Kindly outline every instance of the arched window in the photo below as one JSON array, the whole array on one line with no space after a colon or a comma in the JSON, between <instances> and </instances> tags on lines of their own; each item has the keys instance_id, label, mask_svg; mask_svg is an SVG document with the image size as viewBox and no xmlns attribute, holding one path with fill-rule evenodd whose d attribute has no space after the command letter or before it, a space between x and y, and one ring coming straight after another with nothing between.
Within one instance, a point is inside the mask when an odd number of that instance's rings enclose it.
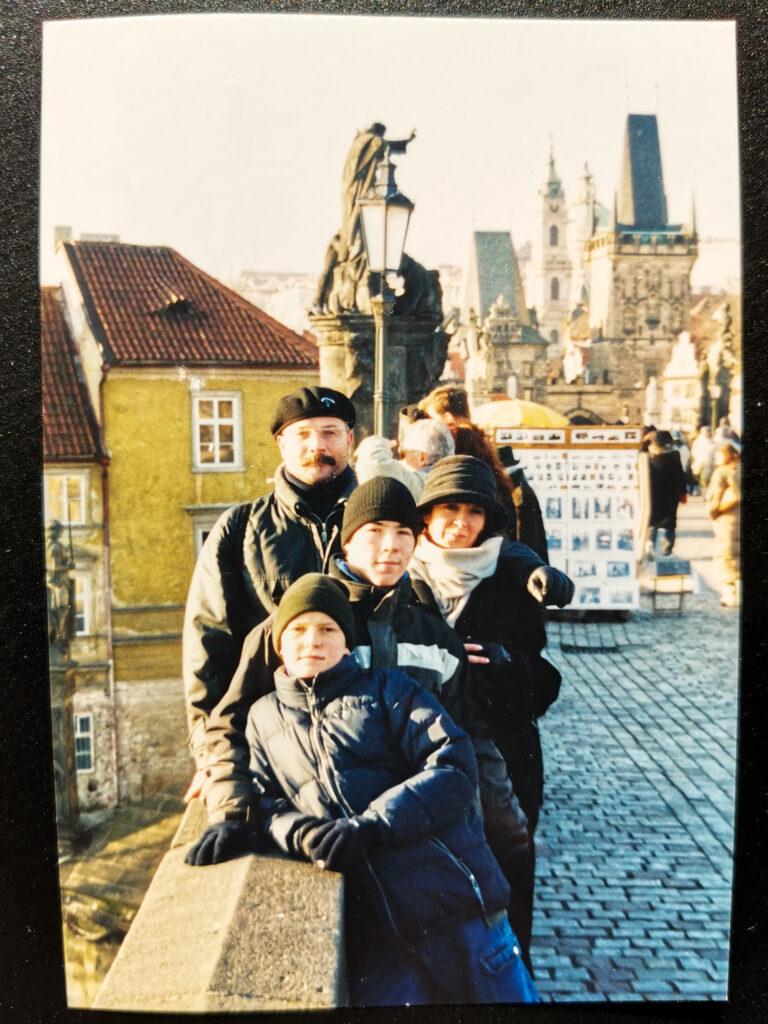
<instances>
[{"instance_id":1,"label":"arched window","mask_svg":"<svg viewBox=\"0 0 768 1024\"><path fill-rule=\"evenodd\" d=\"M550 298L553 300L559 300L559 282L557 278L552 278L550 285Z\"/></svg>"},{"instance_id":2,"label":"arched window","mask_svg":"<svg viewBox=\"0 0 768 1024\"><path fill-rule=\"evenodd\" d=\"M559 339L557 330L553 329L550 333L550 344L557 344Z\"/></svg>"},{"instance_id":3,"label":"arched window","mask_svg":"<svg viewBox=\"0 0 768 1024\"><path fill-rule=\"evenodd\" d=\"M549 230L549 242L550 246L558 246L558 229L556 225L552 225Z\"/></svg>"}]
</instances>

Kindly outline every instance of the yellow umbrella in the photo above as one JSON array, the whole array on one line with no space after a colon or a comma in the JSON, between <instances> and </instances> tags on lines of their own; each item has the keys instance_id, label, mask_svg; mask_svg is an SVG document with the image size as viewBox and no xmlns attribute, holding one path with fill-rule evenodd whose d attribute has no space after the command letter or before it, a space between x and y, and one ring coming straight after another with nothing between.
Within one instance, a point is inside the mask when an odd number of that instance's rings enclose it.
<instances>
[{"instance_id":1,"label":"yellow umbrella","mask_svg":"<svg viewBox=\"0 0 768 1024\"><path fill-rule=\"evenodd\" d=\"M472 420L475 424L484 429L496 428L527 427L538 427L553 428L570 426L570 421L554 409L535 402L518 399L508 399L485 403L473 411Z\"/></svg>"}]
</instances>

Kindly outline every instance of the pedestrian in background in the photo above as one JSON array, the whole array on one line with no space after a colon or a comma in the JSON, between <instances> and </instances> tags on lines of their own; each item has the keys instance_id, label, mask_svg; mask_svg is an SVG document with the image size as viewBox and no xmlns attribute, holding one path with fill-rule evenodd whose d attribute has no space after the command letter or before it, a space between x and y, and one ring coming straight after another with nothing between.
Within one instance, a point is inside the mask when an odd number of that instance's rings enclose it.
<instances>
[{"instance_id":1,"label":"pedestrian in background","mask_svg":"<svg viewBox=\"0 0 768 1024\"><path fill-rule=\"evenodd\" d=\"M741 501L740 478L740 447L737 442L731 441L718 449L716 455L716 466L710 480L706 495L709 516L714 522L715 547L714 554L720 565L722 590L720 604L727 607L738 606L740 598L740 507Z\"/></svg>"},{"instance_id":2,"label":"pedestrian in background","mask_svg":"<svg viewBox=\"0 0 768 1024\"><path fill-rule=\"evenodd\" d=\"M359 444L354 454L354 467L359 485L375 477L381 476L393 478L404 484L409 490L417 501L423 488L423 482L420 476L403 461L395 457L394 450L396 443L380 435L370 435Z\"/></svg>"},{"instance_id":3,"label":"pedestrian in background","mask_svg":"<svg viewBox=\"0 0 768 1024\"><path fill-rule=\"evenodd\" d=\"M691 446L691 470L697 493L705 494L713 468L715 450L716 446L712 439L710 426L702 425L699 429L698 433Z\"/></svg>"},{"instance_id":4,"label":"pedestrian in background","mask_svg":"<svg viewBox=\"0 0 768 1024\"><path fill-rule=\"evenodd\" d=\"M672 433L674 447L678 451L685 478L687 493L692 495L693 491L693 479L691 471L691 452L682 432L678 430Z\"/></svg>"},{"instance_id":5,"label":"pedestrian in background","mask_svg":"<svg viewBox=\"0 0 768 1024\"><path fill-rule=\"evenodd\" d=\"M648 447L649 471L650 507L648 538L648 554L652 554L655 548L658 531L662 529L664 537L661 553L666 556L672 554L676 537L676 520L678 504L686 500L687 490L679 453L675 448L671 434L665 430L658 430Z\"/></svg>"}]
</instances>

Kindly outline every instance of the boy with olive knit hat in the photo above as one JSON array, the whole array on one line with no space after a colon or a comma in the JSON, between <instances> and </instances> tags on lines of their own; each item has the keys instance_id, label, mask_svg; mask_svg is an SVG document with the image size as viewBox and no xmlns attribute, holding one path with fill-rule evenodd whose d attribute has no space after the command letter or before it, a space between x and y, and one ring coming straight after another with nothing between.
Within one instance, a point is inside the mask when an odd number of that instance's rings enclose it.
<instances>
[{"instance_id":1,"label":"boy with olive knit hat","mask_svg":"<svg viewBox=\"0 0 768 1024\"><path fill-rule=\"evenodd\" d=\"M525 1002L539 1001L505 912L509 891L505 880L485 840L477 800L477 766L470 740L433 697L408 676L394 669L362 669L350 652L355 642L355 623L345 590L329 578L312 572L287 588L271 626L273 645L285 664L274 675L275 690L250 706L246 728L250 775L260 832L287 853L307 859L321 869L345 872L347 975L351 1005ZM395 510L384 496L377 510Z\"/></svg>"}]
</instances>

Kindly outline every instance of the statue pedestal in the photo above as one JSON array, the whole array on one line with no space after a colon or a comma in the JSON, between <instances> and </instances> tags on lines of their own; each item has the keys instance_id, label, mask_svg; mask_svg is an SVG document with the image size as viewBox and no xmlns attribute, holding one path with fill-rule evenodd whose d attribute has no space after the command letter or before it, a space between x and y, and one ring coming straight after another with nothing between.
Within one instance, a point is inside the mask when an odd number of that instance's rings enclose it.
<instances>
[{"instance_id":1,"label":"statue pedestal","mask_svg":"<svg viewBox=\"0 0 768 1024\"><path fill-rule=\"evenodd\" d=\"M355 405L358 419L356 442L373 433L374 344L375 328L373 316L349 313L334 315L310 315L310 322L318 341L321 385L335 389L347 395ZM433 317L393 315L388 322L385 368L385 384L389 397L389 420L386 427L386 437L397 438L399 409L404 405L415 403L435 386L445 363L448 335L441 329L441 320Z\"/></svg>"}]
</instances>

